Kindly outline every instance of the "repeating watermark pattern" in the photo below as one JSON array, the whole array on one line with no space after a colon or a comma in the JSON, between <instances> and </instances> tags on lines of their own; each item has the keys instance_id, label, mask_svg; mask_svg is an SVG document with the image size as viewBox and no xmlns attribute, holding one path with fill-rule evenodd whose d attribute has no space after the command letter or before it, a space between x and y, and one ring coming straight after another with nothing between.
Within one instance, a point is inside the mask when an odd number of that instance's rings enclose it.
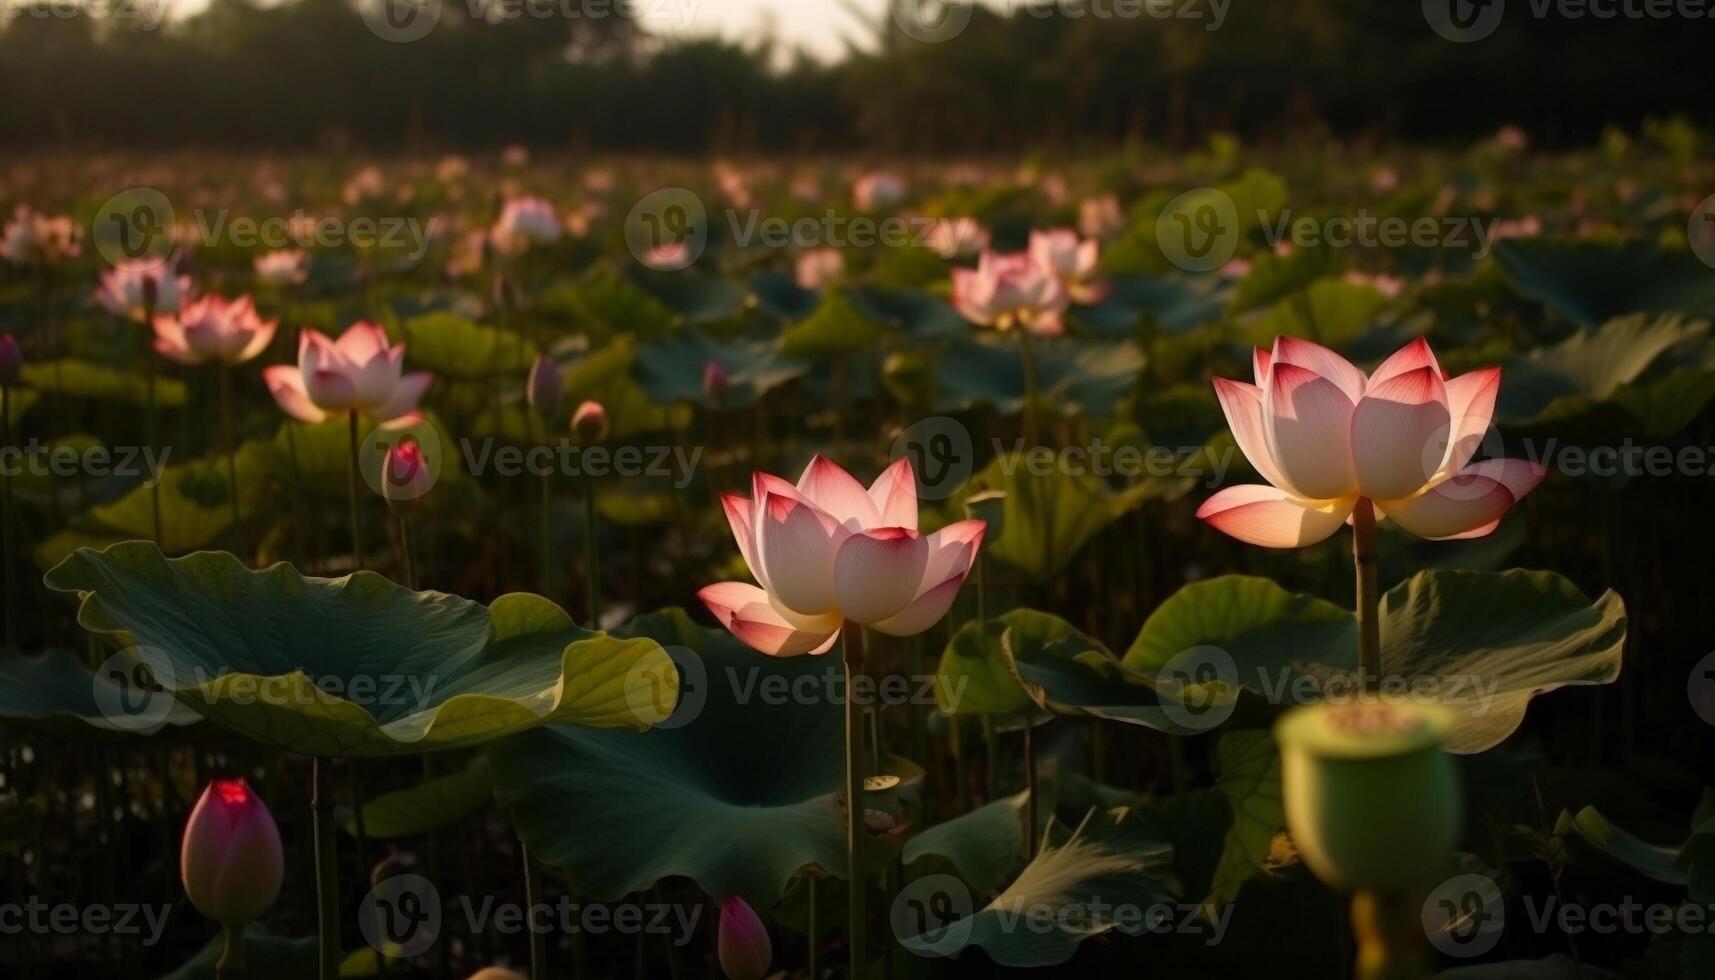
<instances>
[{"instance_id":1,"label":"repeating watermark pattern","mask_svg":"<svg viewBox=\"0 0 1715 980\"><path fill-rule=\"evenodd\" d=\"M711 675L707 664L690 648L664 646L670 664L649 658L642 659L630 669L624 686L628 705L636 718L651 720L654 728L677 729L699 719L717 685L724 689L724 699L739 706L844 705L848 698L863 707L940 707L955 711L962 700L970 678L960 677L941 683L933 673L860 674L849 686L842 670L836 667L790 675L774 673L759 666L722 668ZM672 703L676 684L677 704Z\"/></svg>"},{"instance_id":2,"label":"repeating watermark pattern","mask_svg":"<svg viewBox=\"0 0 1715 980\"><path fill-rule=\"evenodd\" d=\"M243 249L355 249L384 252L414 263L422 258L438 234L441 219L401 215L344 217L312 214L299 209L288 214L259 216L234 214L230 209L191 209L188 219L181 218L169 198L154 188L140 187L124 190L105 201L92 220L90 235L100 256L109 263L152 259L163 260L187 244L206 246L228 244Z\"/></svg>"},{"instance_id":3,"label":"repeating watermark pattern","mask_svg":"<svg viewBox=\"0 0 1715 980\"><path fill-rule=\"evenodd\" d=\"M628 213L624 226L624 236L629 250L640 263L659 271L678 271L689 267L699 259L707 247L710 231L708 214L702 199L692 191L679 187L657 190L643 198Z\"/></svg>"},{"instance_id":4,"label":"repeating watermark pattern","mask_svg":"<svg viewBox=\"0 0 1715 980\"><path fill-rule=\"evenodd\" d=\"M919 500L945 500L958 494L971 477L975 461L973 444L969 430L957 420L946 416L936 416L919 420L901 432L892 445L890 455L892 459L909 459L915 476Z\"/></svg>"},{"instance_id":5,"label":"repeating watermark pattern","mask_svg":"<svg viewBox=\"0 0 1715 980\"><path fill-rule=\"evenodd\" d=\"M143 948L155 947L162 938L172 906L167 904L154 905L137 903L85 904L48 901L33 895L21 899L0 903L0 938L26 935L59 936L118 937L137 940Z\"/></svg>"},{"instance_id":6,"label":"repeating watermark pattern","mask_svg":"<svg viewBox=\"0 0 1715 980\"><path fill-rule=\"evenodd\" d=\"M491 437L477 442L461 438L460 447L467 474L480 477L490 472L502 477L537 476L642 478L669 481L675 489L684 489L692 482L704 451L702 446L665 445L608 447L583 445L566 438L553 444L525 447L500 443Z\"/></svg>"},{"instance_id":7,"label":"repeating watermark pattern","mask_svg":"<svg viewBox=\"0 0 1715 980\"><path fill-rule=\"evenodd\" d=\"M1485 955L1497 945L1508 926L1542 936L1556 933L1570 937L1585 935L1614 935L1657 936L1671 934L1693 935L1715 933L1715 906L1692 903L1644 902L1628 894L1613 902L1587 902L1568 899L1558 894L1525 894L1518 899L1524 917L1508 916L1507 902L1498 884L1487 875L1468 872L1443 881L1426 898L1421 911L1423 927L1431 943L1444 954L1458 958L1473 958Z\"/></svg>"},{"instance_id":8,"label":"repeating watermark pattern","mask_svg":"<svg viewBox=\"0 0 1715 980\"><path fill-rule=\"evenodd\" d=\"M1233 0L996 0L986 5L1003 16L1039 19L1130 21L1147 19L1191 23L1208 32L1218 31L1225 23ZM974 15L974 3L945 0L900 0L890 3L893 22L906 37L925 43L943 43L959 37L968 27Z\"/></svg>"},{"instance_id":9,"label":"repeating watermark pattern","mask_svg":"<svg viewBox=\"0 0 1715 980\"><path fill-rule=\"evenodd\" d=\"M0 0L0 24L16 20L85 20L122 22L136 25L144 31L154 31L163 23L168 7L166 0Z\"/></svg>"},{"instance_id":10,"label":"repeating watermark pattern","mask_svg":"<svg viewBox=\"0 0 1715 980\"><path fill-rule=\"evenodd\" d=\"M172 447L44 444L34 437L23 444L0 447L0 474L14 478L22 476L69 479L78 477L142 479L145 487L152 488L158 483L172 453Z\"/></svg>"},{"instance_id":11,"label":"repeating watermark pattern","mask_svg":"<svg viewBox=\"0 0 1715 980\"><path fill-rule=\"evenodd\" d=\"M1458 958L1469 958L1485 955L1497 945L1506 926L1506 908L1503 893L1494 880L1486 875L1472 873L1459 875L1444 881L1430 892L1422 905L1421 920L1426 935L1432 945L1446 955Z\"/></svg>"},{"instance_id":12,"label":"repeating watermark pattern","mask_svg":"<svg viewBox=\"0 0 1715 980\"><path fill-rule=\"evenodd\" d=\"M655 33L682 32L692 25L701 0L365 0L359 6L360 13L372 33L388 42L407 43L426 38L439 23L447 5L456 2L463 5L470 20L481 24L527 20L563 20L601 22L614 20L647 21Z\"/></svg>"},{"instance_id":13,"label":"repeating watermark pattern","mask_svg":"<svg viewBox=\"0 0 1715 980\"><path fill-rule=\"evenodd\" d=\"M652 727L669 730L684 727L699 718L706 705L710 691L706 666L697 653L683 646L664 645L669 663L661 663L658 658L640 658L628 671L624 687L628 706L634 717L653 723Z\"/></svg>"},{"instance_id":14,"label":"repeating watermark pattern","mask_svg":"<svg viewBox=\"0 0 1715 980\"><path fill-rule=\"evenodd\" d=\"M1524 4L1514 3L1514 11L1537 20L1595 21L1606 22L1621 20L1639 21L1704 20L1715 18L1715 3L1710 0L1525 0ZM1422 8L1427 22L1439 36L1456 43L1470 43L1485 40L1498 30L1506 14L1507 0L1422 0Z\"/></svg>"},{"instance_id":15,"label":"repeating watermark pattern","mask_svg":"<svg viewBox=\"0 0 1715 980\"><path fill-rule=\"evenodd\" d=\"M1353 214L1314 218L1305 216L1295 217L1289 207L1272 216L1260 209L1255 216L1264 239L1271 249L1289 244L1297 248L1402 248L1408 246L1464 252L1479 260L1487 257L1503 223L1498 217L1485 220L1470 216L1423 216L1412 218L1379 215L1360 208Z\"/></svg>"},{"instance_id":16,"label":"repeating watermark pattern","mask_svg":"<svg viewBox=\"0 0 1715 980\"><path fill-rule=\"evenodd\" d=\"M1187 271L1208 272L1224 266L1235 255L1243 234L1236 205L1231 196L1217 188L1203 187L1184 192L1170 201L1158 216L1156 227L1156 240L1163 253L1173 264Z\"/></svg>"},{"instance_id":17,"label":"repeating watermark pattern","mask_svg":"<svg viewBox=\"0 0 1715 980\"><path fill-rule=\"evenodd\" d=\"M95 705L102 717L117 729L147 735L159 731L166 723L175 703L172 661L162 651L148 647L131 647L109 656L94 672L92 692Z\"/></svg>"},{"instance_id":18,"label":"repeating watermark pattern","mask_svg":"<svg viewBox=\"0 0 1715 980\"><path fill-rule=\"evenodd\" d=\"M428 952L446 933L449 920L459 921L468 935L634 935L662 937L681 948L692 941L705 910L701 904L645 903L580 903L565 895L554 901L524 905L500 900L497 896L460 894L447 901L430 879L413 873L386 878L369 891L359 905L359 927L368 945L390 958L407 959Z\"/></svg>"}]
</instances>

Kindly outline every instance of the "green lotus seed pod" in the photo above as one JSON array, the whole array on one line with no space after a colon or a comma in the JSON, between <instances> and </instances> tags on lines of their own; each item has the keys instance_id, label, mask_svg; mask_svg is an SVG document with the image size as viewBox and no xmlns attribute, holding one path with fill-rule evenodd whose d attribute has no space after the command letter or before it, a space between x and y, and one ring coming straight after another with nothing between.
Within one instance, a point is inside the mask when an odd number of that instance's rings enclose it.
<instances>
[{"instance_id":1,"label":"green lotus seed pod","mask_svg":"<svg viewBox=\"0 0 1715 980\"><path fill-rule=\"evenodd\" d=\"M1385 891L1407 889L1433 879L1448 862L1462 824L1462 800L1454 763L1440 747L1447 716L1440 708L1365 698L1351 703L1321 703L1293 711L1276 724L1276 738L1281 750L1287 823L1302 857L1314 873L1330 886L1346 890L1373 889Z\"/></svg>"}]
</instances>

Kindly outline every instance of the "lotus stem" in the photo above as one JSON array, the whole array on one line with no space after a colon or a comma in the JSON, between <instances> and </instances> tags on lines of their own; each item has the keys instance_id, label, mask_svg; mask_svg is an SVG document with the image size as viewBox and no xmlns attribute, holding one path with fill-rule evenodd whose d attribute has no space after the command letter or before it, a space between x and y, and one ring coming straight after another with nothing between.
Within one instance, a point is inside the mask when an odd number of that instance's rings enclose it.
<instances>
[{"instance_id":1,"label":"lotus stem","mask_svg":"<svg viewBox=\"0 0 1715 980\"><path fill-rule=\"evenodd\" d=\"M539 552L541 576L540 585L543 595L553 598L552 585L553 561L551 549L552 495L552 476L550 467L544 469L540 477L541 489L541 509L539 533ZM549 434L546 422L542 422L543 446L548 445Z\"/></svg>"},{"instance_id":2,"label":"lotus stem","mask_svg":"<svg viewBox=\"0 0 1715 980\"><path fill-rule=\"evenodd\" d=\"M339 913L337 840L329 776L330 763L318 757L312 757L312 812L318 907L319 980L338 980L342 953L340 940Z\"/></svg>"},{"instance_id":3,"label":"lotus stem","mask_svg":"<svg viewBox=\"0 0 1715 980\"><path fill-rule=\"evenodd\" d=\"M846 738L845 754L847 836L849 974L855 978L864 976L867 969L867 917L865 907L867 880L863 866L865 836L863 789L865 774L863 751L863 713L854 694L864 671L864 644L862 626L847 621L842 628L841 642L845 672L844 718Z\"/></svg>"},{"instance_id":4,"label":"lotus stem","mask_svg":"<svg viewBox=\"0 0 1715 980\"><path fill-rule=\"evenodd\" d=\"M997 740L992 716L983 714L980 722L984 743L985 754L984 761L984 803L992 802L998 795Z\"/></svg>"},{"instance_id":5,"label":"lotus stem","mask_svg":"<svg viewBox=\"0 0 1715 980\"><path fill-rule=\"evenodd\" d=\"M1034 449L1037 444L1038 432L1036 413L1036 405L1038 384L1037 365L1029 331L1025 326L1021 325L1015 328L1018 334L1020 355L1024 378L1024 400L1022 417L1023 433L1026 450Z\"/></svg>"},{"instance_id":6,"label":"lotus stem","mask_svg":"<svg viewBox=\"0 0 1715 980\"><path fill-rule=\"evenodd\" d=\"M4 640L7 652L15 655L18 651L16 628L16 584L12 478L10 468L0 468L0 550L4 550L3 563L4 612L5 617ZM10 386L0 385L0 447L10 447L12 439L10 428Z\"/></svg>"},{"instance_id":7,"label":"lotus stem","mask_svg":"<svg viewBox=\"0 0 1715 980\"><path fill-rule=\"evenodd\" d=\"M348 494L350 529L353 552L353 571L360 570L366 565L362 541L358 501L359 455L358 412L354 409L348 412L349 455L348 460Z\"/></svg>"},{"instance_id":8,"label":"lotus stem","mask_svg":"<svg viewBox=\"0 0 1715 980\"><path fill-rule=\"evenodd\" d=\"M593 476L588 478L585 496L585 560L587 583L588 622L590 630L600 630L600 587L596 513L596 481Z\"/></svg>"},{"instance_id":9,"label":"lotus stem","mask_svg":"<svg viewBox=\"0 0 1715 980\"><path fill-rule=\"evenodd\" d=\"M366 804L358 762L353 759L348 768L353 816L353 833L355 844L356 861L362 879L367 885L372 877L372 867L369 861L366 822L364 812ZM376 958L379 975L388 975L388 957L384 950Z\"/></svg>"},{"instance_id":10,"label":"lotus stem","mask_svg":"<svg viewBox=\"0 0 1715 980\"><path fill-rule=\"evenodd\" d=\"M542 900L542 888L540 868L532 858L527 845L520 838L520 855L523 863L526 909L526 922L531 924L527 931L529 939L530 973L531 980L547 980L547 966L546 937L542 931L534 927L534 909Z\"/></svg>"},{"instance_id":11,"label":"lotus stem","mask_svg":"<svg viewBox=\"0 0 1715 980\"><path fill-rule=\"evenodd\" d=\"M408 520L403 512L396 510L395 517L399 541L401 567L404 583L408 589L416 590L416 578L413 560Z\"/></svg>"},{"instance_id":12,"label":"lotus stem","mask_svg":"<svg viewBox=\"0 0 1715 980\"><path fill-rule=\"evenodd\" d=\"M816 980L819 973L819 928L817 904L817 878L814 874L806 876L807 886L807 969L810 980Z\"/></svg>"},{"instance_id":13,"label":"lotus stem","mask_svg":"<svg viewBox=\"0 0 1715 980\"><path fill-rule=\"evenodd\" d=\"M246 975L248 971L245 952L245 933L248 925L225 925L222 930L223 940L222 953L216 964L216 980L232 980Z\"/></svg>"},{"instance_id":14,"label":"lotus stem","mask_svg":"<svg viewBox=\"0 0 1715 980\"><path fill-rule=\"evenodd\" d=\"M155 312L151 302L145 305L144 330L142 334L145 369L145 410L144 414L145 446L151 450L156 449L158 424L157 411L157 381L158 369L151 339ZM165 472L156 472L150 487L151 512L154 541L164 548L160 502L160 484Z\"/></svg>"},{"instance_id":15,"label":"lotus stem","mask_svg":"<svg viewBox=\"0 0 1715 980\"><path fill-rule=\"evenodd\" d=\"M1423 950L1424 936L1421 920L1421 899L1410 892L1381 892L1365 890L1354 895L1351 914L1352 926L1358 949L1355 980L1427 980L1430 976L1429 964Z\"/></svg>"},{"instance_id":16,"label":"lotus stem","mask_svg":"<svg viewBox=\"0 0 1715 980\"><path fill-rule=\"evenodd\" d=\"M237 470L237 448L233 436L233 414L231 401L230 366L223 361L218 368L218 384L223 448L227 455L227 466L228 486L235 539L240 534L242 521Z\"/></svg>"},{"instance_id":17,"label":"lotus stem","mask_svg":"<svg viewBox=\"0 0 1715 980\"><path fill-rule=\"evenodd\" d=\"M1037 850L1038 831L1037 773L1033 729L1027 714L1024 719L1023 748L1027 795L1026 830L1026 850L1027 858L1033 858Z\"/></svg>"},{"instance_id":18,"label":"lotus stem","mask_svg":"<svg viewBox=\"0 0 1715 980\"><path fill-rule=\"evenodd\" d=\"M1379 599L1376 538L1376 521L1372 502L1367 497L1360 499L1353 513L1353 551L1356 582L1356 616L1358 629L1360 678L1367 691L1374 692L1380 688L1381 666L1379 631Z\"/></svg>"}]
</instances>

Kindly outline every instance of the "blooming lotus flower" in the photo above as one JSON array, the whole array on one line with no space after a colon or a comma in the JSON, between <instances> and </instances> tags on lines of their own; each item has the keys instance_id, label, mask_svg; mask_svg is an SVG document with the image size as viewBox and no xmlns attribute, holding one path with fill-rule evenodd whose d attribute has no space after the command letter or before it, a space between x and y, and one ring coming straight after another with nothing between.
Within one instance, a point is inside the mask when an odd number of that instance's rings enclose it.
<instances>
[{"instance_id":1,"label":"blooming lotus flower","mask_svg":"<svg viewBox=\"0 0 1715 980\"><path fill-rule=\"evenodd\" d=\"M1036 263L1060 282L1071 301L1083 304L1099 302L1109 293L1107 285L1096 280L1100 246L1098 241L1091 239L1080 242L1076 232L1066 229L1032 232L1029 244L1029 254Z\"/></svg>"},{"instance_id":2,"label":"blooming lotus flower","mask_svg":"<svg viewBox=\"0 0 1715 980\"><path fill-rule=\"evenodd\" d=\"M173 274L171 260L140 258L123 261L103 273L96 294L97 301L112 314L145 324L151 313L175 313L191 291L190 277Z\"/></svg>"},{"instance_id":3,"label":"blooming lotus flower","mask_svg":"<svg viewBox=\"0 0 1715 980\"><path fill-rule=\"evenodd\" d=\"M313 424L345 411L361 411L377 421L393 420L413 410L433 379L429 373L402 374L405 344L391 346L381 327L361 321L350 326L335 342L317 331L306 328L300 332L298 366L274 366L263 371L263 378L280 408L293 417Z\"/></svg>"},{"instance_id":4,"label":"blooming lotus flower","mask_svg":"<svg viewBox=\"0 0 1715 980\"><path fill-rule=\"evenodd\" d=\"M539 197L518 197L507 201L491 230L491 239L496 249L506 254L518 254L535 244L547 244L559 240L563 229L551 204Z\"/></svg>"},{"instance_id":5,"label":"blooming lotus flower","mask_svg":"<svg viewBox=\"0 0 1715 980\"><path fill-rule=\"evenodd\" d=\"M727 581L703 588L698 596L727 629L748 645L765 654L784 657L827 651L847 620L899 637L923 632L944 616L975 561L987 524L980 520L960 521L931 534L919 534L915 477L905 458L890 466L867 490L844 469L818 455L795 484L761 471L753 476L753 497L726 494L721 501L740 551L759 585Z\"/></svg>"},{"instance_id":6,"label":"blooming lotus flower","mask_svg":"<svg viewBox=\"0 0 1715 980\"><path fill-rule=\"evenodd\" d=\"M930 227L927 238L928 245L944 259L950 260L977 255L987 249L990 239L989 233L973 218L964 217L951 219L938 219Z\"/></svg>"},{"instance_id":7,"label":"blooming lotus flower","mask_svg":"<svg viewBox=\"0 0 1715 980\"><path fill-rule=\"evenodd\" d=\"M300 249L279 249L256 257L253 261L253 268L259 281L277 285L294 285L304 283L308 274L309 255Z\"/></svg>"},{"instance_id":8,"label":"blooming lotus flower","mask_svg":"<svg viewBox=\"0 0 1715 980\"><path fill-rule=\"evenodd\" d=\"M1197 515L1232 537L1264 547L1293 548L1321 542L1341 527L1363 497L1405 531L1433 540L1483 537L1495 529L1504 513L1543 479L1546 469L1534 463L1503 458L1469 463L1489 427L1500 382L1500 369L1493 366L1448 379L1427 343L1420 338L1387 359L1368 376L1333 351L1308 341L1282 336L1270 351L1255 350L1255 385L1218 378L1213 383L1239 447L1269 485L1240 485L1220 491L1200 508Z\"/></svg>"},{"instance_id":9,"label":"blooming lotus flower","mask_svg":"<svg viewBox=\"0 0 1715 980\"><path fill-rule=\"evenodd\" d=\"M732 895L724 899L721 906L717 940L717 954L723 971L730 980L760 980L767 975L772 957L771 942L766 928L754 911L740 896Z\"/></svg>"},{"instance_id":10,"label":"blooming lotus flower","mask_svg":"<svg viewBox=\"0 0 1715 980\"><path fill-rule=\"evenodd\" d=\"M904 182L894 174L883 172L873 172L862 175L853 184L853 201L857 210L865 212L882 211L896 206L905 198L906 190Z\"/></svg>"},{"instance_id":11,"label":"blooming lotus flower","mask_svg":"<svg viewBox=\"0 0 1715 980\"><path fill-rule=\"evenodd\" d=\"M77 226L69 216L50 217L34 211L27 206L20 204L0 234L0 256L13 264L26 265L43 265L78 256L81 251Z\"/></svg>"},{"instance_id":12,"label":"blooming lotus flower","mask_svg":"<svg viewBox=\"0 0 1715 980\"><path fill-rule=\"evenodd\" d=\"M255 920L277 897L283 881L283 853L280 835L270 812L242 778L215 780L205 790L187 820L181 847L181 879L188 897L201 913L224 926L241 927Z\"/></svg>"},{"instance_id":13,"label":"blooming lotus flower","mask_svg":"<svg viewBox=\"0 0 1715 980\"><path fill-rule=\"evenodd\" d=\"M157 316L154 322L155 339L154 346L158 353L181 364L194 365L213 361L228 364L244 363L257 356L273 339L278 321L262 321L249 295L230 301L211 294L186 303L177 314Z\"/></svg>"},{"instance_id":14,"label":"blooming lotus flower","mask_svg":"<svg viewBox=\"0 0 1715 980\"><path fill-rule=\"evenodd\" d=\"M836 248L818 248L807 251L798 257L795 268L795 280L799 288L810 291L820 291L835 282L845 272L845 260L843 254Z\"/></svg>"},{"instance_id":15,"label":"blooming lotus flower","mask_svg":"<svg viewBox=\"0 0 1715 980\"><path fill-rule=\"evenodd\" d=\"M1063 332L1061 314L1068 305L1068 297L1060 281L1026 253L1005 255L984 251L975 270L956 268L951 273L953 305L961 315L974 323L1004 331L1019 327L1043 336L1057 336Z\"/></svg>"}]
</instances>

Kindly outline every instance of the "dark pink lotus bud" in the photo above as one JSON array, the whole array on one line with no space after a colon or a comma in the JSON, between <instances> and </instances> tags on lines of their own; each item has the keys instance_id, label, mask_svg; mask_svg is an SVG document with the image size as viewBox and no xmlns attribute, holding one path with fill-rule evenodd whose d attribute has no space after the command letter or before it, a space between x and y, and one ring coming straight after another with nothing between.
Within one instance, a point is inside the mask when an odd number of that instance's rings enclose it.
<instances>
[{"instance_id":1,"label":"dark pink lotus bud","mask_svg":"<svg viewBox=\"0 0 1715 980\"><path fill-rule=\"evenodd\" d=\"M188 897L200 912L222 925L237 928L254 921L276 900L283 881L283 851L278 829L265 805L242 778L216 780L207 787L187 821L181 847L181 878Z\"/></svg>"},{"instance_id":2,"label":"dark pink lotus bud","mask_svg":"<svg viewBox=\"0 0 1715 980\"><path fill-rule=\"evenodd\" d=\"M722 902L718 929L717 952L723 971L730 980L760 980L768 974L772 956L771 942L766 928L754 911L741 897L732 894Z\"/></svg>"},{"instance_id":3,"label":"dark pink lotus bud","mask_svg":"<svg viewBox=\"0 0 1715 980\"><path fill-rule=\"evenodd\" d=\"M585 444L599 443L607 437L609 425L607 412L601 403L591 400L585 400L577 409L572 420L571 428L575 436Z\"/></svg>"},{"instance_id":4,"label":"dark pink lotus bud","mask_svg":"<svg viewBox=\"0 0 1715 980\"><path fill-rule=\"evenodd\" d=\"M557 415L563 395L563 382L557 366L552 359L540 354L533 363L526 385L526 397L528 403L538 416L544 419L552 419Z\"/></svg>"},{"instance_id":5,"label":"dark pink lotus bud","mask_svg":"<svg viewBox=\"0 0 1715 980\"><path fill-rule=\"evenodd\" d=\"M730 377L727 367L717 361L711 360L706 363L703 375L703 388L706 395L716 402L723 401L728 390Z\"/></svg>"}]
</instances>

